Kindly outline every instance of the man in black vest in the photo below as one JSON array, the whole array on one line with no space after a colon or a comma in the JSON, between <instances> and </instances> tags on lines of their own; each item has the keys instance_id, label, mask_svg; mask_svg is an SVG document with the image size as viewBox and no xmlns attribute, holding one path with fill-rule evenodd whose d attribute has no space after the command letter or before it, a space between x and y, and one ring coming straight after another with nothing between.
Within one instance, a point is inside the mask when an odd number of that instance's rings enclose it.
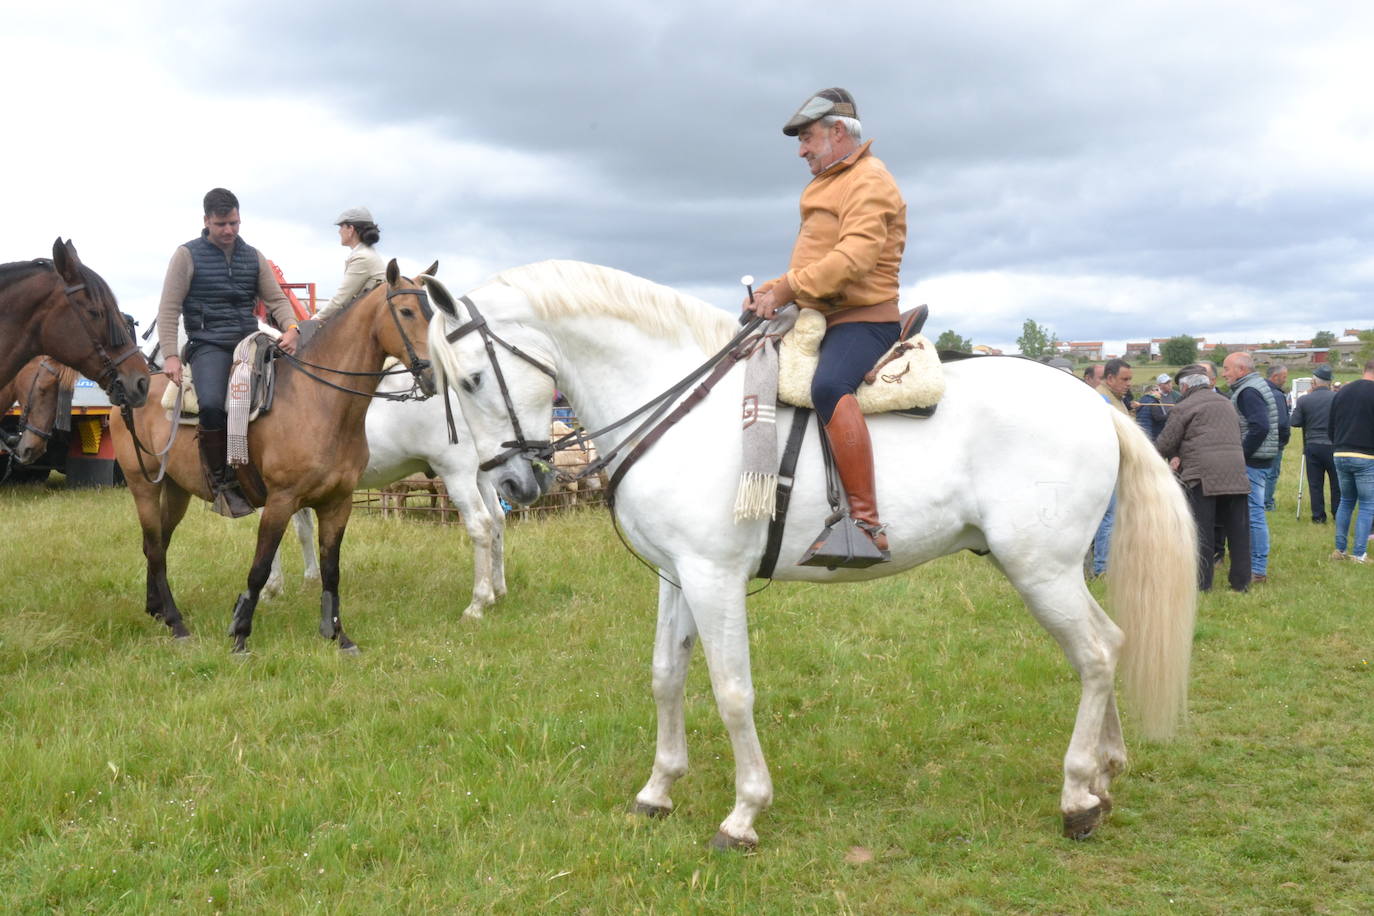
<instances>
[{"instance_id":1,"label":"man in black vest","mask_svg":"<svg viewBox=\"0 0 1374 916\"><path fill-rule=\"evenodd\" d=\"M235 518L254 511L239 488L234 471L227 466L227 427L226 398L233 351L241 339L259 330L253 312L258 298L264 300L279 326L285 330L279 346L293 354L298 340L297 319L263 255L239 237L238 199L230 191L216 187L204 196L204 228L199 236L176 249L165 279L158 315L159 338L166 377L179 387L182 382L182 364L177 347L177 321L182 317L189 342L186 351L199 408L199 445L208 480L215 495L215 510Z\"/></svg>"}]
</instances>

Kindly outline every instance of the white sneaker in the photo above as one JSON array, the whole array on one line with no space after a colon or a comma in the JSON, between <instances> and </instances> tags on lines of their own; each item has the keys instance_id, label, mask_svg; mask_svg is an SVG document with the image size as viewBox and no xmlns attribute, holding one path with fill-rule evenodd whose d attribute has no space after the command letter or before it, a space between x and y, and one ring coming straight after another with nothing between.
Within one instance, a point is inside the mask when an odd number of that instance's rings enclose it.
<instances>
[{"instance_id":1,"label":"white sneaker","mask_svg":"<svg viewBox=\"0 0 1374 916\"><path fill-rule=\"evenodd\" d=\"M1370 562L1367 555L1352 555L1348 557L1349 560L1356 563L1363 564Z\"/></svg>"}]
</instances>

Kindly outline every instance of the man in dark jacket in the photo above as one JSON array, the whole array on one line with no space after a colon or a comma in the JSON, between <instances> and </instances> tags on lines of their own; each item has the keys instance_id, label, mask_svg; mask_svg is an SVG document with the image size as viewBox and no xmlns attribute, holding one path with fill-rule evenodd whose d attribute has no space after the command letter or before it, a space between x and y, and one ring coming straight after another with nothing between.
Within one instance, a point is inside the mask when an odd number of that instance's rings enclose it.
<instances>
[{"instance_id":1,"label":"man in dark jacket","mask_svg":"<svg viewBox=\"0 0 1374 916\"><path fill-rule=\"evenodd\" d=\"M1267 582L1269 539L1264 503L1268 473L1274 458L1279 452L1281 421L1279 398L1268 383L1256 373L1252 354L1238 350L1226 357L1221 370L1233 393L1233 405L1240 420L1242 444L1251 491L1248 504L1250 523L1250 548L1253 582Z\"/></svg>"},{"instance_id":2,"label":"man in dark jacket","mask_svg":"<svg viewBox=\"0 0 1374 916\"><path fill-rule=\"evenodd\" d=\"M293 354L299 336L294 312L276 280L266 257L239 237L239 205L236 196L225 188L213 188L203 198L204 226L200 236L178 247L168 267L159 307L158 330L166 377L178 387L183 383L182 357L177 348L179 318L184 325L189 342L186 351L199 408L198 442L208 483L215 496L214 509L222 514L238 518L254 510L239 488L234 470L227 465L227 389L234 349L242 338L258 330L253 308L260 297L285 331L278 344L282 350Z\"/></svg>"},{"instance_id":3,"label":"man in dark jacket","mask_svg":"<svg viewBox=\"0 0 1374 916\"><path fill-rule=\"evenodd\" d=\"M1246 591L1251 578L1251 567L1247 505L1251 489L1234 408L1226 398L1213 390L1204 369L1196 364L1180 370L1179 379L1184 399L1169 411L1169 417L1155 444L1184 482L1198 531L1198 585L1201 590L1211 590L1214 570L1214 528L1220 526L1231 544L1230 587L1236 591Z\"/></svg>"},{"instance_id":4,"label":"man in dark jacket","mask_svg":"<svg viewBox=\"0 0 1374 916\"><path fill-rule=\"evenodd\" d=\"M1374 357L1364 363L1363 378L1343 386L1332 400L1328 429L1333 445L1334 460L1340 482L1341 498L1336 514L1336 530L1334 558L1342 556L1360 563L1367 562L1368 541L1374 522ZM1347 537L1351 520L1358 506L1354 538L1347 553Z\"/></svg>"},{"instance_id":5,"label":"man in dark jacket","mask_svg":"<svg viewBox=\"0 0 1374 916\"><path fill-rule=\"evenodd\" d=\"M1322 365L1313 370L1313 385L1309 392L1298 399L1291 415L1291 426L1303 429L1303 452L1310 498L1312 523L1323 524L1328 520L1323 483L1329 478L1331 516L1335 514L1340 501L1340 490L1335 469L1332 444L1328 432L1329 413L1335 392L1331 388L1333 374L1330 366Z\"/></svg>"},{"instance_id":6,"label":"man in dark jacket","mask_svg":"<svg viewBox=\"0 0 1374 916\"><path fill-rule=\"evenodd\" d=\"M1288 377L1288 369L1282 366L1270 366L1266 373L1266 380L1275 394L1279 413L1280 427L1279 450L1271 465L1266 485L1265 500L1265 511L1275 510L1275 492L1281 469L1283 454L1291 435L1290 409L1287 394L1284 390Z\"/></svg>"}]
</instances>

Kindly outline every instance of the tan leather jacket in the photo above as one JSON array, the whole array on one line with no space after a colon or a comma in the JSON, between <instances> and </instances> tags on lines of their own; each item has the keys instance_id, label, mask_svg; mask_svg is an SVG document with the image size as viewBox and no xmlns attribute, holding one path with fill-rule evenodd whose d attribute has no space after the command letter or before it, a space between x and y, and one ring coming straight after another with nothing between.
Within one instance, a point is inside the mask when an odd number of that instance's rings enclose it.
<instances>
[{"instance_id":1,"label":"tan leather jacket","mask_svg":"<svg viewBox=\"0 0 1374 916\"><path fill-rule=\"evenodd\" d=\"M871 154L871 139L843 160L816 176L803 192L800 204L801 224L786 276L800 306L822 310L830 324L852 321L896 321L898 317L899 273L906 237L906 206L896 183L883 162Z\"/></svg>"}]
</instances>

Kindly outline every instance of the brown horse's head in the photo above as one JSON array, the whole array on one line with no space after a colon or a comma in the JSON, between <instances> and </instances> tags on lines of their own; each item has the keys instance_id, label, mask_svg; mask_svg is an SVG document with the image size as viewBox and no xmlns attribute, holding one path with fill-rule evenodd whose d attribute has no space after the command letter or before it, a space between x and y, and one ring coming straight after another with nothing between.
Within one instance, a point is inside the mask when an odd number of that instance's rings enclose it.
<instances>
[{"instance_id":1,"label":"brown horse's head","mask_svg":"<svg viewBox=\"0 0 1374 916\"><path fill-rule=\"evenodd\" d=\"M138 347L133 329L119 309L113 291L97 273L82 263L72 242L58 238L53 245L53 265L65 287L53 290L54 305L48 321L56 325L66 352L51 351L98 383L107 392L114 403L138 407L146 402L149 383L149 372L146 360Z\"/></svg>"},{"instance_id":2,"label":"brown horse's head","mask_svg":"<svg viewBox=\"0 0 1374 916\"><path fill-rule=\"evenodd\" d=\"M29 362L15 378L14 391L20 412L20 435L11 450L19 464L30 464L45 453L54 430L69 430L71 397L77 377L75 370L60 364L49 357L41 356Z\"/></svg>"},{"instance_id":3,"label":"brown horse's head","mask_svg":"<svg viewBox=\"0 0 1374 916\"><path fill-rule=\"evenodd\" d=\"M374 331L381 346L387 354L400 360L411 370L421 391L428 397L436 392L433 373L429 360L428 327L433 314L427 293L418 281L400 275L396 259L391 259L386 270L386 308L379 311L374 322ZM437 271L437 260L420 276L433 276Z\"/></svg>"}]
</instances>

